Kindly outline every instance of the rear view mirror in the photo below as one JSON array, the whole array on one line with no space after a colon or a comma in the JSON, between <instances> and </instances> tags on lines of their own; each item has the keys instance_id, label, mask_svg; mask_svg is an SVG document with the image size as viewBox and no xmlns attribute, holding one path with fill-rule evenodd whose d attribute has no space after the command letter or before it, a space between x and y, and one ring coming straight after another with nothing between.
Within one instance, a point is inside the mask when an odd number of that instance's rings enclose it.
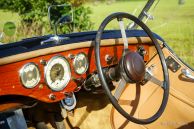
<instances>
[{"instance_id":1,"label":"rear view mirror","mask_svg":"<svg viewBox=\"0 0 194 129\"><path fill-rule=\"evenodd\" d=\"M71 23L73 22L73 10L71 5L64 4L62 5L51 5L48 9L48 14L51 27L54 28L55 34L56 36L57 34L57 29L58 25L61 25Z\"/></svg>"},{"instance_id":2,"label":"rear view mirror","mask_svg":"<svg viewBox=\"0 0 194 129\"><path fill-rule=\"evenodd\" d=\"M3 32L6 36L10 36L10 37L14 35L16 31L16 25L12 22L6 22L3 27Z\"/></svg>"}]
</instances>

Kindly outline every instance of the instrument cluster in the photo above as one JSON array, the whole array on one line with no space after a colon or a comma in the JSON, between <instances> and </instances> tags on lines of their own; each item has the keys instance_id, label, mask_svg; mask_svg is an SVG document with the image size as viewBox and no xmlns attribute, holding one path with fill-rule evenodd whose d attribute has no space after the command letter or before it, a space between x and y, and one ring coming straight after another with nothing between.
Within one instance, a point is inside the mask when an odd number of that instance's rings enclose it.
<instances>
[{"instance_id":1,"label":"instrument cluster","mask_svg":"<svg viewBox=\"0 0 194 129\"><path fill-rule=\"evenodd\" d=\"M78 91L83 88L86 90L91 88L85 85L91 86L96 84L96 86L100 84L99 81L98 76L95 76L96 72L95 58L95 51L89 47L90 48L86 48L67 50L58 49L60 50L54 54L53 51L49 51L45 50L46 54L41 55L34 58L31 58L6 65L0 67L0 75L1 77L0 82L1 86L0 93L1 96L15 95L20 96L25 96L44 102L51 103L59 101L67 97L70 93L74 92L78 92ZM123 45L117 45L115 46L105 46L101 47L101 62L103 67L109 67L117 64L122 55ZM137 45L130 45L130 50L135 51L137 50ZM145 62L150 59L148 54L147 53L144 57ZM149 53L149 45L144 45L145 50Z\"/></svg>"},{"instance_id":2,"label":"instrument cluster","mask_svg":"<svg viewBox=\"0 0 194 129\"><path fill-rule=\"evenodd\" d=\"M58 55L53 57L47 61L45 66L44 67L44 73L41 73L39 67L39 66L32 62L26 64L21 68L19 73L21 82L24 87L27 88L32 88L36 87L39 83L41 79L41 76L44 75L44 80L48 87L53 91L60 91L64 89L68 84L71 79L72 71L70 70L74 70L75 73L79 75L85 74L88 69L89 64L87 55L85 53L81 52L76 55L72 57L73 61L72 65L73 67L72 69L70 63L67 59L67 58L61 55Z\"/></svg>"}]
</instances>

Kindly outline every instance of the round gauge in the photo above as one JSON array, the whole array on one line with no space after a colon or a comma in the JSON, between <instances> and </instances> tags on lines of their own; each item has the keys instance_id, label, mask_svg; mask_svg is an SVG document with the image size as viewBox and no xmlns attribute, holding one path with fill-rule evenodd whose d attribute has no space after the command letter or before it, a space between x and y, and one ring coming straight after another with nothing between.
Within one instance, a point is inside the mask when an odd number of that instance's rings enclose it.
<instances>
[{"instance_id":1,"label":"round gauge","mask_svg":"<svg viewBox=\"0 0 194 129\"><path fill-rule=\"evenodd\" d=\"M29 64L25 64L20 71L20 79L22 84L27 88L33 88L39 83L40 79L40 72L38 66L34 63L27 63Z\"/></svg>"},{"instance_id":2,"label":"round gauge","mask_svg":"<svg viewBox=\"0 0 194 129\"><path fill-rule=\"evenodd\" d=\"M51 89L55 91L59 91L65 88L68 83L69 82L71 77L71 73L70 66L66 58L65 58L61 56L56 56L52 58L48 63L45 70L45 79L47 84Z\"/></svg>"},{"instance_id":3,"label":"round gauge","mask_svg":"<svg viewBox=\"0 0 194 129\"><path fill-rule=\"evenodd\" d=\"M88 59L85 53L80 53L76 55L74 61L73 60L73 65L74 69L77 74L84 74L88 69Z\"/></svg>"}]
</instances>

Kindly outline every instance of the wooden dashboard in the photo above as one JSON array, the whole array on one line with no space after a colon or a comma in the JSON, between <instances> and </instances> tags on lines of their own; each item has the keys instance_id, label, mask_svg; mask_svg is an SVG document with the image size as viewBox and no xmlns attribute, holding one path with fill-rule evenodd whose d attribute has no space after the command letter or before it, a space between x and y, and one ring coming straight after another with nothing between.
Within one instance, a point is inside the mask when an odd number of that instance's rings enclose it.
<instances>
[{"instance_id":1,"label":"wooden dashboard","mask_svg":"<svg viewBox=\"0 0 194 129\"><path fill-rule=\"evenodd\" d=\"M59 101L64 98L65 98L65 93L77 91L79 86L77 80L81 80L85 79L88 75L95 71L96 72L94 47L85 47L83 48L75 49L62 52L55 53L36 57L17 62L4 65L0 65L0 78L1 76L0 82L1 86L0 87L0 97L15 95L18 96L24 96L32 98L39 100L43 102L50 103ZM68 61L70 65L71 71L71 79L67 86L62 90L60 91L54 91L49 88L45 82L44 71L45 66L40 62L43 61L43 60L47 62L53 57L57 55L59 55L65 57ZM30 89L25 88L21 83L19 73L20 69L27 63L30 63L28 62L32 62L38 65L40 70L41 78L40 82L34 88ZM122 55L123 45L114 45L112 46L103 46L100 51L101 53L101 58L102 66L105 67L110 66L114 64L117 64L117 60L120 59L121 55ZM82 52L86 54L88 58L89 62L89 66L87 72L84 74L80 75L76 74L73 68L72 63L73 65L73 60L69 58L69 54L75 55L79 53ZM114 57L112 62L106 62L105 60L105 56L108 55L112 57ZM129 49L135 51L137 50L137 46L136 44L129 45ZM145 50L149 53L149 45L143 44ZM149 56L147 53L144 58L146 62L149 58ZM54 96L54 98L49 97L50 95ZM34 54L36 54L36 51L34 51ZM142 45L141 43L137 45Z\"/></svg>"}]
</instances>

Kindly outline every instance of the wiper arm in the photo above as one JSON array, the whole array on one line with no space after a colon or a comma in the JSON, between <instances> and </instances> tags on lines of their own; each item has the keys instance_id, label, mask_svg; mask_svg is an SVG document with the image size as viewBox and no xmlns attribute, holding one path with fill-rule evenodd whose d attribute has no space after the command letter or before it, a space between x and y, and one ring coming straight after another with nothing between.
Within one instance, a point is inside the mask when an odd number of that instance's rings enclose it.
<instances>
[{"instance_id":1,"label":"wiper arm","mask_svg":"<svg viewBox=\"0 0 194 129\"><path fill-rule=\"evenodd\" d=\"M145 17L152 19L154 18L152 16L148 14L149 9L151 8L155 1L156 0L148 0L148 1L142 10L138 17L138 19L142 21L144 18ZM137 29L138 25L134 23L130 24L129 24L127 28L130 29ZM159 0L158 1L159 3Z\"/></svg>"}]
</instances>

